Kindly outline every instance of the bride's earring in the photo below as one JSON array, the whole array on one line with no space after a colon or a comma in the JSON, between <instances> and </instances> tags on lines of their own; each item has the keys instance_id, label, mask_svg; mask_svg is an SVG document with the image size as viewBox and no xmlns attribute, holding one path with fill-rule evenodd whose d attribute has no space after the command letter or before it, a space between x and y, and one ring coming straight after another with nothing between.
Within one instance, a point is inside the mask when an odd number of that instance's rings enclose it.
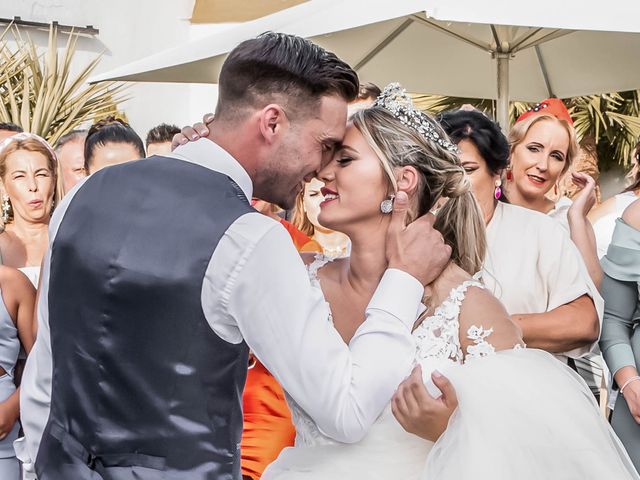
<instances>
[{"instance_id":1,"label":"bride's earring","mask_svg":"<svg viewBox=\"0 0 640 480\"><path fill-rule=\"evenodd\" d=\"M502 191L501 187L502 183L501 179L498 178L495 182L495 186L494 195L495 199L498 200L500 199L502 195Z\"/></svg>"},{"instance_id":2,"label":"bride's earring","mask_svg":"<svg viewBox=\"0 0 640 480\"><path fill-rule=\"evenodd\" d=\"M393 201L395 197L396 196L392 195L389 198L382 201L380 205L380 209L383 214L388 214L392 212L393 210Z\"/></svg>"}]
</instances>

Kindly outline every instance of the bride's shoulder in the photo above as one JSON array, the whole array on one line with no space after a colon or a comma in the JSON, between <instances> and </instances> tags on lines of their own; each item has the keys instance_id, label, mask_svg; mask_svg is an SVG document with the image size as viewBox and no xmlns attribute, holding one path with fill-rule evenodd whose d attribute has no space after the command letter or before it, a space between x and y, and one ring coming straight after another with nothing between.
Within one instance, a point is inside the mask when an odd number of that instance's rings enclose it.
<instances>
[{"instance_id":1,"label":"bride's shoulder","mask_svg":"<svg viewBox=\"0 0 640 480\"><path fill-rule=\"evenodd\" d=\"M300 252L300 256L305 265L308 266L315 262L319 256L323 255L313 252Z\"/></svg>"},{"instance_id":2,"label":"bride's shoulder","mask_svg":"<svg viewBox=\"0 0 640 480\"><path fill-rule=\"evenodd\" d=\"M333 280L338 278L342 269L343 269L349 258L338 258L332 257L319 253L308 253L300 253L302 259L305 264L311 279L314 280L318 279L320 269L322 269L322 278Z\"/></svg>"},{"instance_id":3,"label":"bride's shoulder","mask_svg":"<svg viewBox=\"0 0 640 480\"><path fill-rule=\"evenodd\" d=\"M522 344L522 330L513 320L502 303L488 289L473 284L467 289L464 301L461 305L459 319L462 347L468 346L471 332L480 330L491 333L491 344L498 350L508 349L517 344Z\"/></svg>"}]
</instances>

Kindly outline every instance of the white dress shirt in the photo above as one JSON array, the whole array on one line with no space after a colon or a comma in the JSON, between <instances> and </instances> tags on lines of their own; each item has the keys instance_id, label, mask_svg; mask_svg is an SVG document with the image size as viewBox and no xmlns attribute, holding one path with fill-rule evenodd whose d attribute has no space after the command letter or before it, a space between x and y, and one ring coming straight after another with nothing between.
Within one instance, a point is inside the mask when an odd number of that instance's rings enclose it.
<instances>
[{"instance_id":1,"label":"white dress shirt","mask_svg":"<svg viewBox=\"0 0 640 480\"><path fill-rule=\"evenodd\" d=\"M366 319L347 346L329 321L329 307L319 290L312 288L306 270L285 229L278 222L256 212L240 216L225 232L213 254L203 280L202 305L205 316L212 329L225 341L237 344L244 339L251 349L288 392L313 419L324 434L339 441L350 443L360 440L388 403L399 382L409 373L415 351L411 329L421 307L423 288L419 281L407 273L392 269L386 271L365 313ZM82 184L68 194L55 211L50 226L50 247L45 259L38 308L38 335L25 370L21 395L22 417L26 440L16 441L16 449L27 470L32 470L44 428L49 416L52 366L48 308L49 259L52 244L69 202ZM252 196L252 182L245 170L232 156L207 138L178 147L171 156L179 160L192 162L227 175L237 183L249 200Z\"/></svg>"}]
</instances>

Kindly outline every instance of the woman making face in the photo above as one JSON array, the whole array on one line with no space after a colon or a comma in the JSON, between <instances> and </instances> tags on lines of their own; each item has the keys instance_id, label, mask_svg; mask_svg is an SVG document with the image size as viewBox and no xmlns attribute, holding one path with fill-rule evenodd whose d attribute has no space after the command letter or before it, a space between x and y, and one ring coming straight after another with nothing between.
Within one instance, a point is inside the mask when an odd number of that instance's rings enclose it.
<instances>
[{"instance_id":1,"label":"woman making face","mask_svg":"<svg viewBox=\"0 0 640 480\"><path fill-rule=\"evenodd\" d=\"M31 134L23 133L7 139L0 148L0 178L6 194L2 202L2 212L6 230L0 235L0 252L3 264L16 268L22 269L35 284L48 240L48 225L53 208L56 194L56 158L49 145L41 138Z\"/></svg>"}]
</instances>

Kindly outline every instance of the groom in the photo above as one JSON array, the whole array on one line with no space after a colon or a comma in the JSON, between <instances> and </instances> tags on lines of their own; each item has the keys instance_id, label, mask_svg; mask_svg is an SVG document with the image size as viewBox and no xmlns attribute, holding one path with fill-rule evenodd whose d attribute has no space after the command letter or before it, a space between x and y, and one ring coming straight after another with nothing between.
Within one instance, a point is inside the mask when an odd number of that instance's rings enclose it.
<instances>
[{"instance_id":1,"label":"groom","mask_svg":"<svg viewBox=\"0 0 640 480\"><path fill-rule=\"evenodd\" d=\"M270 32L240 45L230 53L221 70L215 127L208 138L180 147L172 157L157 157L108 168L89 177L60 204L51 221L51 245L44 263L38 313L38 339L26 365L21 400L25 440L16 446L28 474L41 480L134 479L197 480L239 479L239 444L242 425L241 395L245 379L249 346L326 435L347 443L362 439L409 369L415 352L410 331L419 310L424 286L438 275L451 254L427 216L405 228L406 195L398 199L387 244L388 268L366 311L366 321L347 346L329 323L330 313L321 292L311 287L304 266L280 224L252 210L248 201L255 196L288 209L302 188L331 157L345 132L347 105L358 93L358 80L354 71L336 56L301 38Z\"/></svg>"}]
</instances>

